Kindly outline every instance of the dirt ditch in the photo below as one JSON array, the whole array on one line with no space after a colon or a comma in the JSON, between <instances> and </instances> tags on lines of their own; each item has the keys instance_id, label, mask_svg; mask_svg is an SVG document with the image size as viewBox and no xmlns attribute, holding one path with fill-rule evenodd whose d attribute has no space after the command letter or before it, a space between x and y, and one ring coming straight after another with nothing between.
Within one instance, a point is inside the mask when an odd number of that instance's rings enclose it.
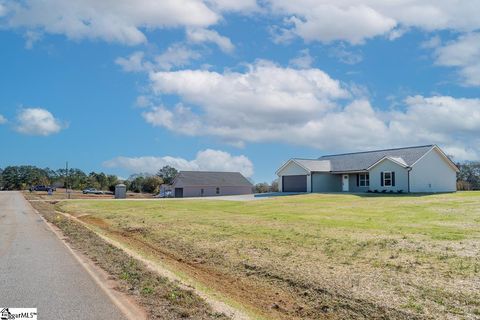
<instances>
[{"instance_id":1,"label":"dirt ditch","mask_svg":"<svg viewBox=\"0 0 480 320\"><path fill-rule=\"evenodd\" d=\"M405 311L378 305L368 301L353 298L345 294L322 288L310 283L303 283L251 264L246 264L236 268L234 272L205 258L199 257L194 254L185 253L185 247L174 249L146 240L145 236L148 231L140 227L132 227L120 229L113 228L105 221L96 217L86 215L79 218L83 221L100 228L104 234L111 238L148 255L154 255L174 269L182 272L207 287L246 307L262 317L273 319L419 319L419 316Z\"/></svg>"},{"instance_id":2,"label":"dirt ditch","mask_svg":"<svg viewBox=\"0 0 480 320\"><path fill-rule=\"evenodd\" d=\"M132 296L146 310L149 319L181 319L185 318L192 319L229 319L225 315L213 312L209 305L190 290L185 290L174 283L150 270L142 263L136 260L120 249L108 243L95 233L78 222L55 213L53 204L45 202L32 202L33 207L39 211L47 220L59 228L73 247L82 252L120 283L118 290Z\"/></svg>"}]
</instances>

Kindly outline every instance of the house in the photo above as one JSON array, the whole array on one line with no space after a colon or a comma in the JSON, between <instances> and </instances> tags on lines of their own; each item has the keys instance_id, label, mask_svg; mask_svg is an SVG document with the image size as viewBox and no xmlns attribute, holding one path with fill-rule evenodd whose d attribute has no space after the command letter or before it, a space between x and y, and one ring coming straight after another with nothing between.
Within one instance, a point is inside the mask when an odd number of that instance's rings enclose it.
<instances>
[{"instance_id":1,"label":"house","mask_svg":"<svg viewBox=\"0 0 480 320\"><path fill-rule=\"evenodd\" d=\"M436 145L420 146L322 156L317 159L290 159L277 170L280 192L366 192L370 191L387 192L456 192L456 175L459 170L446 154Z\"/></svg>"},{"instance_id":2,"label":"house","mask_svg":"<svg viewBox=\"0 0 480 320\"><path fill-rule=\"evenodd\" d=\"M240 172L220 172L198 171L180 171L175 177L170 187L173 193L176 198L189 197L205 197L210 196L233 195L252 194L253 190L253 186L251 182L244 177Z\"/></svg>"}]
</instances>

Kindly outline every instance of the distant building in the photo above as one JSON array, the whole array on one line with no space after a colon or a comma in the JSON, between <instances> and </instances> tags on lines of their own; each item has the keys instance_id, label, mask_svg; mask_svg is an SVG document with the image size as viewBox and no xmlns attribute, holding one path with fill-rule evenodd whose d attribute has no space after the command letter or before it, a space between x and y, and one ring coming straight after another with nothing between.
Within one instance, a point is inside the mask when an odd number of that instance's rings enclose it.
<instances>
[{"instance_id":1,"label":"distant building","mask_svg":"<svg viewBox=\"0 0 480 320\"><path fill-rule=\"evenodd\" d=\"M253 186L251 182L244 177L240 172L221 172L199 171L180 171L176 176L169 187L175 198L190 197L204 197L228 195L233 195L252 194L253 190Z\"/></svg>"}]
</instances>

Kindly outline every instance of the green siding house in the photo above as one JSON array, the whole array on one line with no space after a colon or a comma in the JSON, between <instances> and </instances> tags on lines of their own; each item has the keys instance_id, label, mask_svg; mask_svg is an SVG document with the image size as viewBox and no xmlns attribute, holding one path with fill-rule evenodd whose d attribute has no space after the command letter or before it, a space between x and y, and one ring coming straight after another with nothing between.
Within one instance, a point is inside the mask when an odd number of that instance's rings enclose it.
<instances>
[{"instance_id":1,"label":"green siding house","mask_svg":"<svg viewBox=\"0 0 480 320\"><path fill-rule=\"evenodd\" d=\"M420 193L441 192L456 192L456 175L459 169L437 145L420 146L350 153L323 156L317 159L290 159L277 170L278 179L280 192L416 192Z\"/></svg>"}]
</instances>

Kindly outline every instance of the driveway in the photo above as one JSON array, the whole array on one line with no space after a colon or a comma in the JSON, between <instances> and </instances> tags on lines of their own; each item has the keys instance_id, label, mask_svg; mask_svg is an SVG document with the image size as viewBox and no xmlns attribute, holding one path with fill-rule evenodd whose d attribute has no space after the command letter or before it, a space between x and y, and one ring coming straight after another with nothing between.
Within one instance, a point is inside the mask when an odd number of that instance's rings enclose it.
<instances>
[{"instance_id":1,"label":"driveway","mask_svg":"<svg viewBox=\"0 0 480 320\"><path fill-rule=\"evenodd\" d=\"M21 194L17 192L0 192L0 307L23 308L37 308L38 319L125 319L122 313L50 229L46 223L34 211Z\"/></svg>"},{"instance_id":2,"label":"driveway","mask_svg":"<svg viewBox=\"0 0 480 320\"><path fill-rule=\"evenodd\" d=\"M162 198L162 200L215 200L236 201L250 201L266 199L276 197L304 194L304 193L284 192L286 193L278 192L271 192L269 193L254 194L238 195L215 196L207 197L196 197L174 198Z\"/></svg>"}]
</instances>

